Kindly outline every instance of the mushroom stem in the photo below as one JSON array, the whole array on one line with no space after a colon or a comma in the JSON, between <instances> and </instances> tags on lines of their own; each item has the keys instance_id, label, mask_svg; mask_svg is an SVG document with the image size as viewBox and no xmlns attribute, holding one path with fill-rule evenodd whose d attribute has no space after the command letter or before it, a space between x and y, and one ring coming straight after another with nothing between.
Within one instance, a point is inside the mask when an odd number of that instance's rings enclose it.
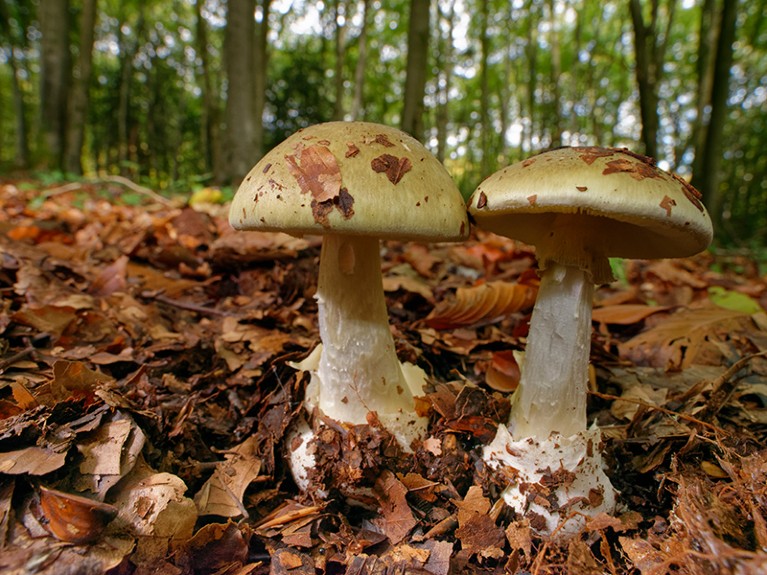
<instances>
[{"instance_id":1,"label":"mushroom stem","mask_svg":"<svg viewBox=\"0 0 767 575\"><path fill-rule=\"evenodd\" d=\"M538 439L546 439L556 432L566 437L586 430L586 407L589 355L591 336L591 318L594 287L590 273L579 268L551 262L542 274L540 288L531 319L528 341L520 384L514 396L509 425L513 437L532 437Z\"/></svg>"},{"instance_id":2,"label":"mushroom stem","mask_svg":"<svg viewBox=\"0 0 767 575\"><path fill-rule=\"evenodd\" d=\"M323 241L316 298L318 302L319 329L323 347L317 374L321 383L319 387L319 408L323 414L340 422L351 424L365 424L369 412L376 412L382 424L407 448L415 435L425 427L425 421L414 414L413 390L409 386L397 357L389 325L382 281L379 240L373 237L330 234Z\"/></svg>"}]
</instances>

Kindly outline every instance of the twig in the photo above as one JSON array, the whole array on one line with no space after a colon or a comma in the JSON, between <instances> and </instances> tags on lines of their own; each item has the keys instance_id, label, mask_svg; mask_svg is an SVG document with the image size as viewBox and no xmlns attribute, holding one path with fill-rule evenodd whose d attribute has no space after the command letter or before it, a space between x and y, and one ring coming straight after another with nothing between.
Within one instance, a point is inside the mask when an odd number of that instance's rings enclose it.
<instances>
[{"instance_id":1,"label":"twig","mask_svg":"<svg viewBox=\"0 0 767 575\"><path fill-rule=\"evenodd\" d=\"M4 360L0 361L0 373L4 372L5 369L29 355L37 349L32 346L28 346L8 358Z\"/></svg>"},{"instance_id":2,"label":"twig","mask_svg":"<svg viewBox=\"0 0 767 575\"><path fill-rule=\"evenodd\" d=\"M127 178L117 175L109 175L100 178L90 179L83 182L74 182L53 188L42 193L42 198L50 198L59 195L78 190L83 189L85 184L115 183L126 187L138 193L148 196L153 200L168 207L175 207L175 203L152 190L138 184Z\"/></svg>"},{"instance_id":3,"label":"twig","mask_svg":"<svg viewBox=\"0 0 767 575\"><path fill-rule=\"evenodd\" d=\"M139 185L125 177L117 175L110 175L100 179L100 180L116 183L127 187L137 192L151 197L152 199L169 207L174 207L173 202L150 189Z\"/></svg>"},{"instance_id":4,"label":"twig","mask_svg":"<svg viewBox=\"0 0 767 575\"><path fill-rule=\"evenodd\" d=\"M622 401L635 404L650 410L656 411L688 421L692 423L697 424L716 432L725 434L725 430L715 425L706 422L687 414L675 411L648 403L638 399L621 397L615 395L603 393L596 391L589 391L589 393L602 399L617 401Z\"/></svg>"},{"instance_id":5,"label":"twig","mask_svg":"<svg viewBox=\"0 0 767 575\"><path fill-rule=\"evenodd\" d=\"M713 382L713 388L707 403L703 409L698 413L698 417L703 420L709 420L717 414L727 402L737 387L738 381L734 379L736 374L748 363L754 358L767 356L767 350L765 350L740 359L733 364Z\"/></svg>"},{"instance_id":6,"label":"twig","mask_svg":"<svg viewBox=\"0 0 767 575\"><path fill-rule=\"evenodd\" d=\"M155 300L178 308L207 315L226 316L230 314L213 308L206 307L191 303L172 299L162 294L159 294L151 297Z\"/></svg>"}]
</instances>

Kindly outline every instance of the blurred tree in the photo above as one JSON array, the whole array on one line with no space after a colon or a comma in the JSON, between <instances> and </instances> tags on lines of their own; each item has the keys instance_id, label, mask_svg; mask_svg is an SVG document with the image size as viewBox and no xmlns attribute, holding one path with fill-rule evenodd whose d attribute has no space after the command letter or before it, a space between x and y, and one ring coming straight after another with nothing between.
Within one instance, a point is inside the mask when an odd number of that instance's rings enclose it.
<instances>
[{"instance_id":1,"label":"blurred tree","mask_svg":"<svg viewBox=\"0 0 767 575\"><path fill-rule=\"evenodd\" d=\"M710 210L716 230L721 226L723 199L720 186L721 161L723 149L722 140L727 111L727 103L732 63L737 13L737 0L723 0L719 19L719 29L716 42L710 98L710 112L707 123L704 121L705 137L700 140L701 146L696 148L695 153L700 162L696 162L697 171L693 173L692 183L702 192L704 201ZM698 96L705 99L706 94Z\"/></svg>"},{"instance_id":2,"label":"blurred tree","mask_svg":"<svg viewBox=\"0 0 767 575\"><path fill-rule=\"evenodd\" d=\"M68 106L68 86L70 74L69 25L69 0L45 0L38 5L38 14L41 36L41 74L40 105L42 133L43 163L51 169L62 169L66 132L66 117Z\"/></svg>"},{"instance_id":3,"label":"blurred tree","mask_svg":"<svg viewBox=\"0 0 767 575\"><path fill-rule=\"evenodd\" d=\"M82 174L82 156L90 89L92 65L92 52L96 22L97 6L97 0L83 0L79 25L79 32L80 38L77 65L74 71L69 95L65 154L63 168L68 172L76 174Z\"/></svg>"},{"instance_id":4,"label":"blurred tree","mask_svg":"<svg viewBox=\"0 0 767 575\"><path fill-rule=\"evenodd\" d=\"M410 0L408 32L408 41L405 90L401 124L402 130L412 135L419 140L424 140L424 127L423 120L425 87L427 78L428 65L430 26L430 0Z\"/></svg>"},{"instance_id":5,"label":"blurred tree","mask_svg":"<svg viewBox=\"0 0 767 575\"><path fill-rule=\"evenodd\" d=\"M635 71L638 88L641 119L642 140L645 154L654 158L658 157L659 107L659 88L663 74L663 67L677 0L669 0L665 6L661 6L661 0L650 0L650 19L646 22L641 0L630 0L630 11L633 25L635 44ZM661 8L665 8L665 26L661 21Z\"/></svg>"},{"instance_id":6,"label":"blurred tree","mask_svg":"<svg viewBox=\"0 0 767 575\"><path fill-rule=\"evenodd\" d=\"M257 156L255 149L255 119L253 101L256 66L254 61L255 19L255 0L227 0L227 20L225 42L225 54L227 77L226 123L227 136L226 149L226 182L236 183L242 180L253 165Z\"/></svg>"},{"instance_id":7,"label":"blurred tree","mask_svg":"<svg viewBox=\"0 0 767 575\"><path fill-rule=\"evenodd\" d=\"M28 131L27 110L24 89L22 83L22 69L24 65L19 56L29 48L25 32L31 18L31 7L28 2L11 2L7 0L0 0L0 38L7 54L7 60L11 70L11 76L15 140L14 151L14 167L19 168L29 167L31 160Z\"/></svg>"}]
</instances>

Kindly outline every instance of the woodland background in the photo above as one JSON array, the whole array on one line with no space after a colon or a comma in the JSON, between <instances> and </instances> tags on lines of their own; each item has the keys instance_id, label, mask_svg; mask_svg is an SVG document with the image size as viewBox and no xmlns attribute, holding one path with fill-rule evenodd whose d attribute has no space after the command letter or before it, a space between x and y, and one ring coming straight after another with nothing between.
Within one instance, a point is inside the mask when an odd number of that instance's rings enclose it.
<instances>
[{"instance_id":1,"label":"woodland background","mask_svg":"<svg viewBox=\"0 0 767 575\"><path fill-rule=\"evenodd\" d=\"M688 176L701 191L715 220L719 245L754 248L767 242L767 158L763 153L767 131L767 2L727 0L390 0L331 0L315 2L280 0L0 0L0 171L34 169L54 180L72 174L117 174L168 193L184 193L208 185L222 185L226 197L262 153L302 126L331 119L361 119L397 125L424 141L447 166L466 194L497 168L553 146L590 144L624 146L657 158L662 166Z\"/></svg>"}]
</instances>

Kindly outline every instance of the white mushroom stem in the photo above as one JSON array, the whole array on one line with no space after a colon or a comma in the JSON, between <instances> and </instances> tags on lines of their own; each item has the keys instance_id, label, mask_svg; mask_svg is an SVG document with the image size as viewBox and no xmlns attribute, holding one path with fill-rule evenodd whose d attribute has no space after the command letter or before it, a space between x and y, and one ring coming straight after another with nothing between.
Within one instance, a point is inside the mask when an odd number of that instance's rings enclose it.
<instances>
[{"instance_id":1,"label":"white mushroom stem","mask_svg":"<svg viewBox=\"0 0 767 575\"><path fill-rule=\"evenodd\" d=\"M484 448L483 458L491 468L500 470L510 483L503 493L504 501L520 515L525 517L536 532L566 537L577 533L589 516L613 512L615 505L615 491L602 468L599 428L586 428L586 407L591 327L591 314L594 286L591 273L576 265L566 265L549 260L542 274L538 297L533 312L520 385L514 396L508 429L501 424L494 440Z\"/></svg>"},{"instance_id":2,"label":"white mushroom stem","mask_svg":"<svg viewBox=\"0 0 767 575\"><path fill-rule=\"evenodd\" d=\"M420 393L420 389L411 389L397 357L388 321L388 315L383 291L379 240L373 237L329 234L324 237L321 256L317 294L320 336L323 346L317 373L319 380L319 408L323 414L340 422L351 424L365 424L369 412L376 412L382 424L408 449L412 440L424 431L426 420L415 415L413 392Z\"/></svg>"},{"instance_id":3,"label":"white mushroom stem","mask_svg":"<svg viewBox=\"0 0 767 575\"><path fill-rule=\"evenodd\" d=\"M550 263L542 274L540 288L532 316L523 370L519 387L514 396L509 426L512 436L546 439L556 432L566 437L586 430L586 407L589 355L591 336L591 319L594 285L589 273L577 267Z\"/></svg>"}]
</instances>

